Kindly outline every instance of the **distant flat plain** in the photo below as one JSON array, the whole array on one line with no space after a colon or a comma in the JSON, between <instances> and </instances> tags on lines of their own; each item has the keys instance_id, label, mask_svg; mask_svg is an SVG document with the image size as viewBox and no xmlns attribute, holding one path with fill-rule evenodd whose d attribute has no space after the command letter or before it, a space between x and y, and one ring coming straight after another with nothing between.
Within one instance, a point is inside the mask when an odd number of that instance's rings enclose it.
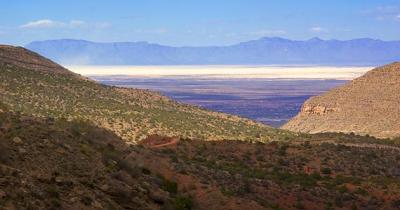
<instances>
[{"instance_id":1,"label":"distant flat plain","mask_svg":"<svg viewBox=\"0 0 400 210\"><path fill-rule=\"evenodd\" d=\"M200 106L211 110L233 114L249 118L277 127L281 126L298 113L304 101L313 96L321 94L350 80L360 76L373 67L342 67L292 66L281 67L277 66L70 66L66 67L77 73L87 76L104 84L119 86L154 90L181 102Z\"/></svg>"},{"instance_id":2,"label":"distant flat plain","mask_svg":"<svg viewBox=\"0 0 400 210\"><path fill-rule=\"evenodd\" d=\"M176 76L186 76L226 78L261 78L280 79L284 78L293 79L339 79L348 80L360 76L372 68L370 67L341 67L319 66L68 66L69 69L77 73L84 75L120 75L140 77L153 77Z\"/></svg>"}]
</instances>

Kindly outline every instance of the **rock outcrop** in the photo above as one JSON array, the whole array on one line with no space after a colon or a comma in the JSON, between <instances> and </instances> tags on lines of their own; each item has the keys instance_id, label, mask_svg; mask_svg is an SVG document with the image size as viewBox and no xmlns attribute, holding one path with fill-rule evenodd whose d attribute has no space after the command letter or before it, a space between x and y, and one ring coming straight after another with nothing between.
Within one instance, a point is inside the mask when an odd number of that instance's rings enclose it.
<instances>
[{"instance_id":1,"label":"rock outcrop","mask_svg":"<svg viewBox=\"0 0 400 210\"><path fill-rule=\"evenodd\" d=\"M357 134L365 135L367 134L382 138L400 136L400 63L396 62L382 67L376 68L367 73L363 76L352 81L340 87L334 89L320 96L313 97L305 102L299 114L285 125L281 128L287 129L292 131L313 133L326 132L340 132L349 133L353 132Z\"/></svg>"}]
</instances>

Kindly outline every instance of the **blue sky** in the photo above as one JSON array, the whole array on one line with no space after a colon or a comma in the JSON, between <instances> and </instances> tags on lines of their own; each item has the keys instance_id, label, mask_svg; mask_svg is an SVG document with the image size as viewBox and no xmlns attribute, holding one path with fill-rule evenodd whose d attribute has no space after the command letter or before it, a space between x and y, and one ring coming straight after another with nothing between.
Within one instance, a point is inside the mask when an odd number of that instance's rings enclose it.
<instances>
[{"instance_id":1,"label":"blue sky","mask_svg":"<svg viewBox=\"0 0 400 210\"><path fill-rule=\"evenodd\" d=\"M176 46L183 46L226 45L267 36L272 37L278 36L286 38L302 40L314 37L320 37L324 39L349 39L366 37L387 40L400 40L400 0L302 0L155 0L18 0L0 0L0 43L23 45L36 40L68 38L106 42L119 41L145 41Z\"/></svg>"}]
</instances>

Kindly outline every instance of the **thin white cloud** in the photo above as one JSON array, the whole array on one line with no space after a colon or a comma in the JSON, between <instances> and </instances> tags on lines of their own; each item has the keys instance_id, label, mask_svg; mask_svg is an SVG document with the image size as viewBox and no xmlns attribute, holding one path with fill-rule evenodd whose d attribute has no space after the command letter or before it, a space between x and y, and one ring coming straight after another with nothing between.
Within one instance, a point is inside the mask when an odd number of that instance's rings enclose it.
<instances>
[{"instance_id":1,"label":"thin white cloud","mask_svg":"<svg viewBox=\"0 0 400 210\"><path fill-rule=\"evenodd\" d=\"M378 20L382 21L389 20L393 21L394 20L400 20L400 6L381 6L368 10L361 11L361 14L367 15L372 17Z\"/></svg>"},{"instance_id":2,"label":"thin white cloud","mask_svg":"<svg viewBox=\"0 0 400 210\"><path fill-rule=\"evenodd\" d=\"M61 22L59 22L47 19L41 19L43 20L32 21L27 23L20 26L20 28L50 28L59 27L65 25Z\"/></svg>"},{"instance_id":3,"label":"thin white cloud","mask_svg":"<svg viewBox=\"0 0 400 210\"><path fill-rule=\"evenodd\" d=\"M91 24L84 22L86 21L78 20L72 20L67 22L57 21L49 19L43 19L39 20L33 21L27 23L20 26L20 28L25 29L42 29L63 28L71 29L78 28L106 28L112 25L106 22L90 23Z\"/></svg>"},{"instance_id":4,"label":"thin white cloud","mask_svg":"<svg viewBox=\"0 0 400 210\"><path fill-rule=\"evenodd\" d=\"M313 26L315 27L311 27L310 30L311 32L320 33L326 33L329 31L327 29L319 26Z\"/></svg>"}]
</instances>

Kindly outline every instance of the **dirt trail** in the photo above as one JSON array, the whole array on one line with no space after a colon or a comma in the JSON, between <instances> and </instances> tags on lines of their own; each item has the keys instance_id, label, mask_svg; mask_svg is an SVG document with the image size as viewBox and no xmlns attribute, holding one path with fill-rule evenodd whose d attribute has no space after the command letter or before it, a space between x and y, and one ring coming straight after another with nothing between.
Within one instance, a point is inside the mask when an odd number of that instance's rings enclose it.
<instances>
[{"instance_id":1,"label":"dirt trail","mask_svg":"<svg viewBox=\"0 0 400 210\"><path fill-rule=\"evenodd\" d=\"M384 149L390 149L400 151L400 147L387 145L370 143L340 143L332 141L320 141L316 142L309 142L315 144L329 143L337 146L340 145L351 147L364 148Z\"/></svg>"},{"instance_id":2,"label":"dirt trail","mask_svg":"<svg viewBox=\"0 0 400 210\"><path fill-rule=\"evenodd\" d=\"M333 143L336 145L342 145L351 147L366 148L383 149L391 149L400 151L400 148L398 147L385 145L377 144L361 143L362 144L350 143Z\"/></svg>"},{"instance_id":3,"label":"dirt trail","mask_svg":"<svg viewBox=\"0 0 400 210\"><path fill-rule=\"evenodd\" d=\"M150 146L150 148L159 148L168 146L172 145L176 145L177 144L179 140L177 138L173 138L172 141L166 143L154 145Z\"/></svg>"}]
</instances>

